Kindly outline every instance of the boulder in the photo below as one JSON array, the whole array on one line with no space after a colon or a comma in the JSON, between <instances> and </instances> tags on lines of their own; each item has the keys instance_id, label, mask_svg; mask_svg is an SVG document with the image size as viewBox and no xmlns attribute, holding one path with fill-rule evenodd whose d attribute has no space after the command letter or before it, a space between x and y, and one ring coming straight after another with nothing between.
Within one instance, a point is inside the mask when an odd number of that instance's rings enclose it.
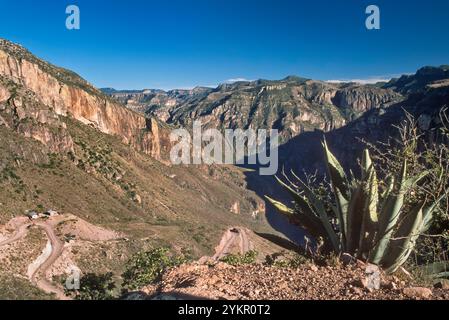
<instances>
[{"instance_id":1,"label":"boulder","mask_svg":"<svg viewBox=\"0 0 449 320\"><path fill-rule=\"evenodd\" d=\"M372 290L379 290L381 285L381 272L378 266L372 264L368 264L365 271L366 275L367 287L367 289Z\"/></svg>"}]
</instances>

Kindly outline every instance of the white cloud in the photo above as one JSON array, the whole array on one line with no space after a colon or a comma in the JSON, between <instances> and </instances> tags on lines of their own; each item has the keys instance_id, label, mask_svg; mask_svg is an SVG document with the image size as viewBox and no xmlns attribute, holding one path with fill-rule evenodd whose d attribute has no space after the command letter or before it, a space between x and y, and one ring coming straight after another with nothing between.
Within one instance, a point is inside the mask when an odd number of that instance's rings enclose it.
<instances>
[{"instance_id":1,"label":"white cloud","mask_svg":"<svg viewBox=\"0 0 449 320\"><path fill-rule=\"evenodd\" d=\"M233 79L229 79L225 81L225 83L229 83L242 82L250 82L254 80L250 80L245 78L231 78Z\"/></svg>"},{"instance_id":2,"label":"white cloud","mask_svg":"<svg viewBox=\"0 0 449 320\"><path fill-rule=\"evenodd\" d=\"M350 82L362 84L374 84L378 82L387 82L394 78L397 78L403 75L409 75L412 73L406 73L402 74L393 74L382 76L375 76L369 77L365 79L344 79L332 80L328 80L325 82L332 83L348 83Z\"/></svg>"},{"instance_id":3,"label":"white cloud","mask_svg":"<svg viewBox=\"0 0 449 320\"><path fill-rule=\"evenodd\" d=\"M378 82L386 82L390 81L393 77L381 77L379 78L358 79L350 79L332 80L328 80L325 82L332 83L350 83L348 82L363 84L374 84Z\"/></svg>"}]
</instances>

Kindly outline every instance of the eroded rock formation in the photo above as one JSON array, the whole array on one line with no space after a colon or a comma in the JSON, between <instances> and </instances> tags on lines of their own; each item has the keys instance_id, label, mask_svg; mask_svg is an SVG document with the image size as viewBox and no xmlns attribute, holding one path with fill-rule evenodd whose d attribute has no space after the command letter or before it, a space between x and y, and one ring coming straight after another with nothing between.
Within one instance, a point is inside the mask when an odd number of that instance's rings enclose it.
<instances>
[{"instance_id":1,"label":"eroded rock formation","mask_svg":"<svg viewBox=\"0 0 449 320\"><path fill-rule=\"evenodd\" d=\"M129 144L139 150L160 160L160 132L157 121L148 119L142 115L127 109L118 103L113 101L75 74L71 72L51 65L37 58L23 48L4 40L0 40L0 76L16 85L24 88L35 94L35 99L47 108L47 112L41 111L33 115L36 120L48 117L51 113L57 116L70 116L83 123L94 127L104 133L120 136L125 144ZM48 132L39 127L28 127L22 124L17 129L26 135L47 143L54 140ZM4 85L0 87L0 101L7 101L12 94ZM22 106L13 105L19 116L25 116L22 111ZM56 145L65 141L54 141ZM52 149L57 149L55 144Z\"/></svg>"}]
</instances>

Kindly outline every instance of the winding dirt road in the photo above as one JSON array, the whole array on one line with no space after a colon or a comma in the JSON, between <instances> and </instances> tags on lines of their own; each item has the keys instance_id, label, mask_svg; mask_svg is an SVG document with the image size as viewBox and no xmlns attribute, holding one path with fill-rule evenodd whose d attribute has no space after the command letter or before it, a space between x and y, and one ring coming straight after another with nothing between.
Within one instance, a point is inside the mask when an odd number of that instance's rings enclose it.
<instances>
[{"instance_id":1,"label":"winding dirt road","mask_svg":"<svg viewBox=\"0 0 449 320\"><path fill-rule=\"evenodd\" d=\"M35 283L37 287L48 293L54 293L59 300L70 300L64 293L64 291L50 282L47 278L48 273L52 266L61 255L64 249L64 244L59 240L54 231L53 226L46 222L36 222L34 223L29 223L21 225L13 236L1 242L0 243L0 247L8 245L18 241L26 236L30 227L32 226L36 226L44 230L51 244L51 253L47 258L34 268L34 270L30 277L31 282Z\"/></svg>"},{"instance_id":2,"label":"winding dirt road","mask_svg":"<svg viewBox=\"0 0 449 320\"><path fill-rule=\"evenodd\" d=\"M43 229L47 236L51 244L51 248L52 248L50 256L39 266L31 276L31 281L35 283L40 288L46 292L50 293L54 293L58 299L63 300L69 300L69 298L65 296L64 291L47 280L47 275L51 267L62 254L64 249L64 244L59 240L54 231L53 227L48 224L44 222L34 224ZM41 278L38 277L39 273L43 273Z\"/></svg>"}]
</instances>

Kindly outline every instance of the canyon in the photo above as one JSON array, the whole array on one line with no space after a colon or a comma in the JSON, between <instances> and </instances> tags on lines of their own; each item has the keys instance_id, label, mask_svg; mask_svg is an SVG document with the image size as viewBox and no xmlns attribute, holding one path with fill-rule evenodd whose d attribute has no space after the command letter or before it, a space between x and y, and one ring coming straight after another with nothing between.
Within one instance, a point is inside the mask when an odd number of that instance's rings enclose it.
<instances>
[{"instance_id":1,"label":"canyon","mask_svg":"<svg viewBox=\"0 0 449 320\"><path fill-rule=\"evenodd\" d=\"M381 141L394 134L394 126L403 120L407 112L416 116L425 131L430 134L438 125L438 115L449 103L449 66L425 67L413 74L373 85L350 83L333 83L291 76L278 80L243 81L223 84L215 88L200 87L190 90L132 90L98 89L71 71L58 67L38 58L19 45L0 39L0 223L0 239L12 239L14 229L7 223L21 216L28 210L42 211L48 208L54 208L75 220L122 235L113 241L86 241L86 236L65 225L67 221L55 226L55 237L70 244L70 249L60 259L68 259L85 272L122 272L126 263L136 252L166 245L195 259L213 255L216 243L221 254L232 247L246 251L252 249L272 254L282 250L291 250L304 240L304 234L264 204L263 195L282 195L273 177L258 175L259 166L209 165L174 165L168 160L172 144L169 136L173 129L191 128L195 121L201 121L205 129L229 130L242 129L278 129L280 134L279 169L323 173L321 143L324 136L345 167L354 168L364 145L360 140ZM46 235L35 228L13 243L1 241L0 255L5 258L0 275L0 283L21 282L26 276L28 260L38 259L47 242ZM64 273L61 268L48 266L55 283Z\"/></svg>"},{"instance_id":2,"label":"canyon","mask_svg":"<svg viewBox=\"0 0 449 320\"><path fill-rule=\"evenodd\" d=\"M128 259L136 252L150 248L169 245L194 257L200 257L213 251L214 245L229 226L240 225L265 233L275 232L265 221L263 199L247 189L243 170L232 166L173 166L168 160L170 126L158 119L130 110L101 92L73 72L52 65L38 58L19 45L0 39L0 176L0 239L9 238L12 230L7 228L7 222L30 211L42 212L48 208L56 209L63 214L71 214L90 223L126 235L121 239L107 243L83 243L82 235L67 234L62 231L55 233L59 240L75 238L76 248L67 255L84 273L113 271L120 273ZM38 258L47 241L45 235L36 230L16 242L0 247L0 255L7 258L2 263L0 275L0 291L10 292L7 283L20 283L22 298L30 297L36 290L26 289L33 285L25 282L28 262ZM55 277L64 277L65 269L58 269L57 263L47 271ZM35 293L47 298L46 293ZM68 259L63 253L61 259Z\"/></svg>"},{"instance_id":3,"label":"canyon","mask_svg":"<svg viewBox=\"0 0 449 320\"><path fill-rule=\"evenodd\" d=\"M126 104L128 108L156 117L169 124L180 126L191 126L193 121L201 121L206 128L223 129L246 129L250 128L259 129L278 129L283 143L305 132L320 130L327 132L341 127L359 117L365 112L372 109L385 108L404 99L402 95L390 89L386 89L373 85L361 85L353 83L340 84L330 83L302 78L294 76L290 76L282 80L268 80L246 81L220 85L216 88L199 88L181 91L175 90L166 92L161 90L123 91L104 89L111 97Z\"/></svg>"}]
</instances>

